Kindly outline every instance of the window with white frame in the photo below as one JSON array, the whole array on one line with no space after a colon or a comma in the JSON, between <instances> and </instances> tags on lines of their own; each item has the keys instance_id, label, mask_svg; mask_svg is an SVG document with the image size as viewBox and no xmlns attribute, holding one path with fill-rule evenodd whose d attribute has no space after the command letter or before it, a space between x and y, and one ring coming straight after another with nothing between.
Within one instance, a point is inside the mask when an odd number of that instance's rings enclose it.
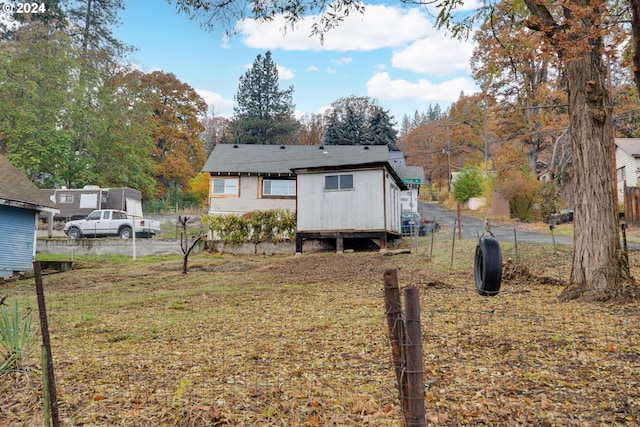
<instances>
[{"instance_id":1,"label":"window with white frame","mask_svg":"<svg viewBox=\"0 0 640 427\"><path fill-rule=\"evenodd\" d=\"M58 203L64 204L73 203L74 197L72 194L60 194Z\"/></svg>"},{"instance_id":2,"label":"window with white frame","mask_svg":"<svg viewBox=\"0 0 640 427\"><path fill-rule=\"evenodd\" d=\"M235 196L239 196L239 178L236 177L232 178L213 178L212 194L214 197Z\"/></svg>"},{"instance_id":3,"label":"window with white frame","mask_svg":"<svg viewBox=\"0 0 640 427\"><path fill-rule=\"evenodd\" d=\"M626 180L626 171L625 166L621 166L623 167L617 169L617 180L618 182L622 182Z\"/></svg>"},{"instance_id":4,"label":"window with white frame","mask_svg":"<svg viewBox=\"0 0 640 427\"><path fill-rule=\"evenodd\" d=\"M296 197L296 181L291 179L262 179L262 195L266 197Z\"/></svg>"},{"instance_id":5,"label":"window with white frame","mask_svg":"<svg viewBox=\"0 0 640 427\"><path fill-rule=\"evenodd\" d=\"M343 174L341 175L329 175L325 176L325 191L354 190L353 179L353 174Z\"/></svg>"}]
</instances>

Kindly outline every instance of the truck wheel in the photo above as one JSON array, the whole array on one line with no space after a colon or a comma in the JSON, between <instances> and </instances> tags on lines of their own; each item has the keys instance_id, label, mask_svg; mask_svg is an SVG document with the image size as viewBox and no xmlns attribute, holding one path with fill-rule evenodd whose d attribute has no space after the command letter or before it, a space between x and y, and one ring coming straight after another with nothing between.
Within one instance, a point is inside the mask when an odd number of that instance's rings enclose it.
<instances>
[{"instance_id":1,"label":"truck wheel","mask_svg":"<svg viewBox=\"0 0 640 427\"><path fill-rule=\"evenodd\" d=\"M130 227L122 227L119 231L119 237L123 239L128 239L132 237L132 231Z\"/></svg>"},{"instance_id":2,"label":"truck wheel","mask_svg":"<svg viewBox=\"0 0 640 427\"><path fill-rule=\"evenodd\" d=\"M502 261L500 247L498 241L491 237L482 237L479 241L475 251L474 273L476 289L479 294L485 296L493 296L497 295L500 289L502 274Z\"/></svg>"},{"instance_id":3,"label":"truck wheel","mask_svg":"<svg viewBox=\"0 0 640 427\"><path fill-rule=\"evenodd\" d=\"M81 237L82 235L79 229L74 227L73 227L69 229L68 233L68 237L72 239L76 239Z\"/></svg>"}]
</instances>

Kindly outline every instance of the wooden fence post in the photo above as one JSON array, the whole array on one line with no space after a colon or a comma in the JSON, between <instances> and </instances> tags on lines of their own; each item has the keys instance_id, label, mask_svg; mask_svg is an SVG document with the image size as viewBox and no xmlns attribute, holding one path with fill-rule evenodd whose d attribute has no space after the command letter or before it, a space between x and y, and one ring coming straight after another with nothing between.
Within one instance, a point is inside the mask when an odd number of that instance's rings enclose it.
<instances>
[{"instance_id":1,"label":"wooden fence post","mask_svg":"<svg viewBox=\"0 0 640 427\"><path fill-rule=\"evenodd\" d=\"M404 288L405 304L405 338L406 348L405 352L406 362L407 395L408 405L408 416L405 416L407 426L413 426L424 427L426 423L425 412L425 400L423 370L422 343L420 320L420 313L419 290L416 288Z\"/></svg>"},{"instance_id":2,"label":"wooden fence post","mask_svg":"<svg viewBox=\"0 0 640 427\"><path fill-rule=\"evenodd\" d=\"M397 269L387 269L384 274L385 315L387 319L388 329L388 334L392 352L393 364L396 376L397 385L406 422L408 413L407 386L406 376L404 374L404 350L405 346L404 327L402 316L402 309L398 284Z\"/></svg>"}]
</instances>

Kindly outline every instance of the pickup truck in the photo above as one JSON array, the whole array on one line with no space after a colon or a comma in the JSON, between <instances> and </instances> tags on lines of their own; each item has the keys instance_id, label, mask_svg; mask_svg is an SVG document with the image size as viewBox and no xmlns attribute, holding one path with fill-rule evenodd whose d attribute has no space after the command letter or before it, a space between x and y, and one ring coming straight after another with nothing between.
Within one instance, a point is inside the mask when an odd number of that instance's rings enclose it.
<instances>
[{"instance_id":1,"label":"pickup truck","mask_svg":"<svg viewBox=\"0 0 640 427\"><path fill-rule=\"evenodd\" d=\"M102 237L117 236L124 239L132 238L135 229L136 237L151 237L156 234L160 233L160 223L154 220L133 218L123 211L106 209L104 210L94 210L84 219L66 222L64 232L72 239L83 237Z\"/></svg>"}]
</instances>

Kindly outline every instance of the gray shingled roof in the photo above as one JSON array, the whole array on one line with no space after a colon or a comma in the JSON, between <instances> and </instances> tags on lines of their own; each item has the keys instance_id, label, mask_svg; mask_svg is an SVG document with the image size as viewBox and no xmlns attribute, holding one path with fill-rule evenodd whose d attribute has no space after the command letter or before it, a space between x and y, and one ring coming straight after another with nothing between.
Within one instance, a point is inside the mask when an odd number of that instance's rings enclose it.
<instances>
[{"instance_id":1,"label":"gray shingled roof","mask_svg":"<svg viewBox=\"0 0 640 427\"><path fill-rule=\"evenodd\" d=\"M0 199L2 204L7 204L16 203L32 205L36 208L56 208L56 204L52 201L34 184L18 169L11 164L4 156L0 155Z\"/></svg>"},{"instance_id":2,"label":"gray shingled roof","mask_svg":"<svg viewBox=\"0 0 640 427\"><path fill-rule=\"evenodd\" d=\"M632 157L640 157L640 138L616 138L615 141L616 146Z\"/></svg>"},{"instance_id":3,"label":"gray shingled roof","mask_svg":"<svg viewBox=\"0 0 640 427\"><path fill-rule=\"evenodd\" d=\"M389 162L389 154L387 146L319 146L287 145L217 144L202 169L204 172L217 173L232 173L289 174L294 169L356 165Z\"/></svg>"},{"instance_id":4,"label":"gray shingled roof","mask_svg":"<svg viewBox=\"0 0 640 427\"><path fill-rule=\"evenodd\" d=\"M422 166L397 166L395 168L398 174L402 180L408 179L413 180L417 179L420 180L419 184L425 184L425 179L424 170Z\"/></svg>"}]
</instances>

